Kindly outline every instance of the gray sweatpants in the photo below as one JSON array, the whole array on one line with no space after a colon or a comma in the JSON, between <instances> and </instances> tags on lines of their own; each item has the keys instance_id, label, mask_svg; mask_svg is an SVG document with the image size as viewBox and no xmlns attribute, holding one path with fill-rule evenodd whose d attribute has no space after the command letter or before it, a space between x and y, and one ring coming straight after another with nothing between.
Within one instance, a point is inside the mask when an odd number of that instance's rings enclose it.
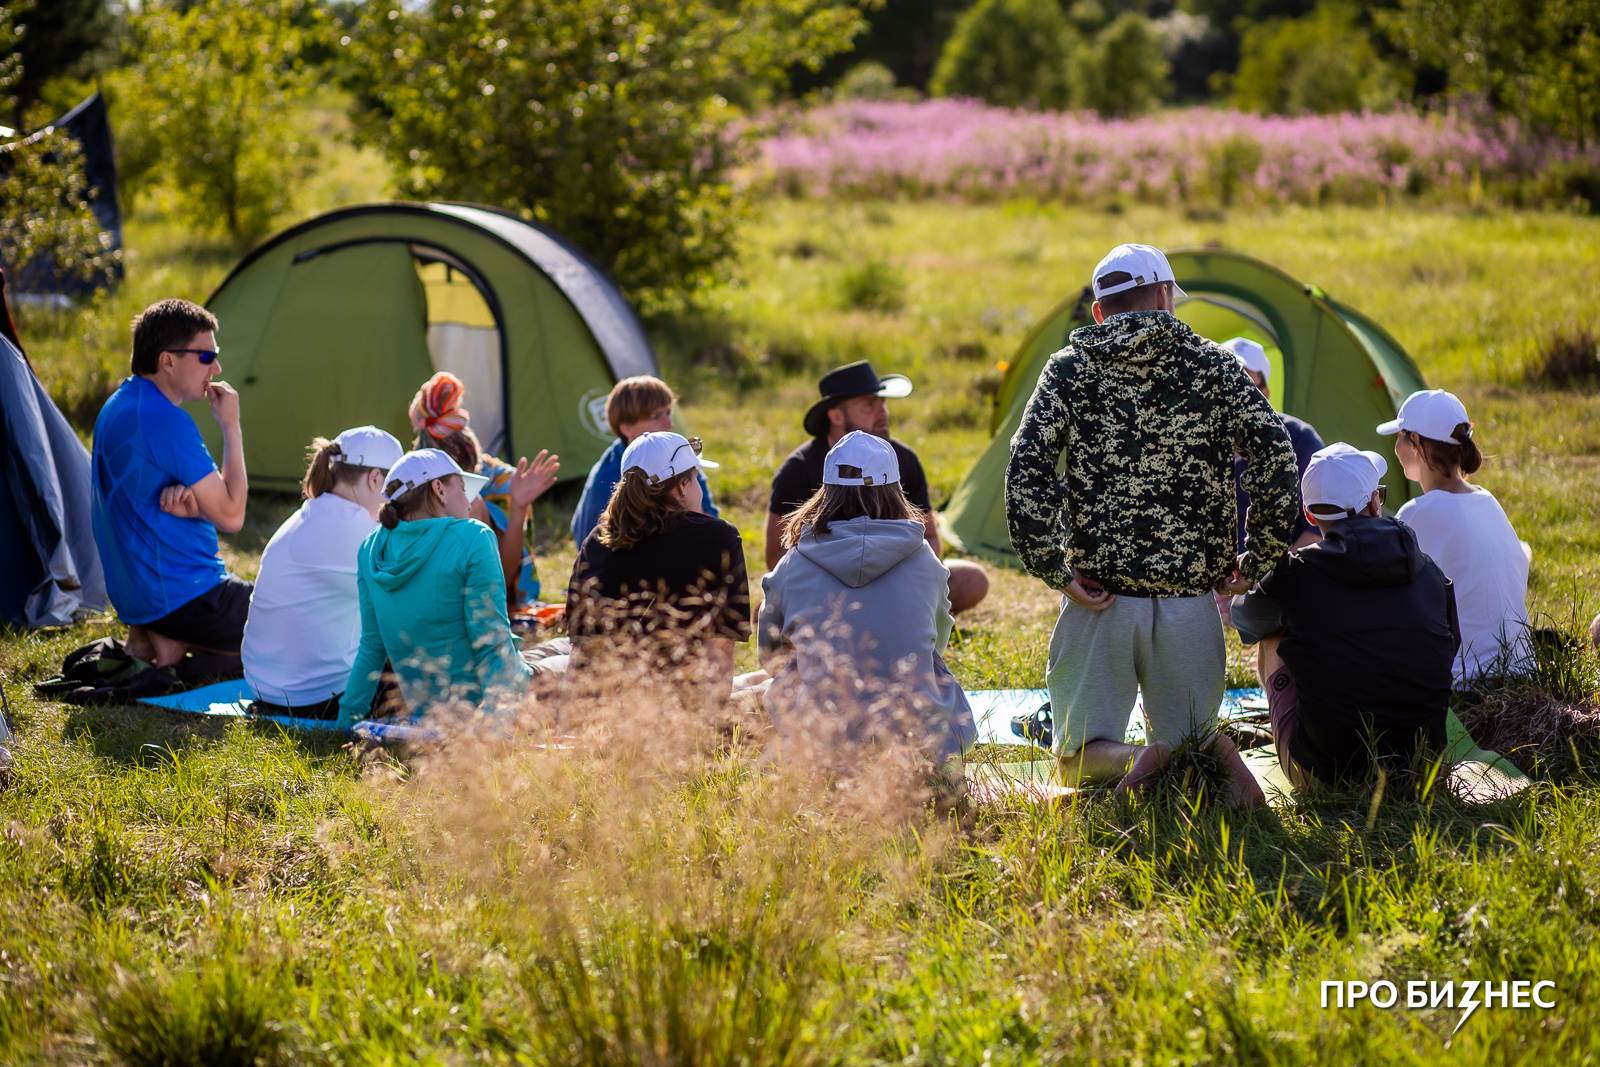
<instances>
[{"instance_id":1,"label":"gray sweatpants","mask_svg":"<svg viewBox=\"0 0 1600 1067\"><path fill-rule=\"evenodd\" d=\"M1214 725L1225 687L1225 637L1213 596L1150 598L1119 596L1109 608L1097 613L1063 598L1050 643L1047 681L1053 714L1055 754L1071 756L1091 740L1124 741L1138 691L1142 690L1148 738L1176 745L1185 736L1206 732Z\"/></svg>"}]
</instances>

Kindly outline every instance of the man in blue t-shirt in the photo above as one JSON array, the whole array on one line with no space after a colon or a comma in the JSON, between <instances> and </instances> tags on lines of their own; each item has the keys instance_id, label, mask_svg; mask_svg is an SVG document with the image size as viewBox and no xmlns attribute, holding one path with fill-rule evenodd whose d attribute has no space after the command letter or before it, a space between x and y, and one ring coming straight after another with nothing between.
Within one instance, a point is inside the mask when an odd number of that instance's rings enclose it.
<instances>
[{"instance_id":1,"label":"man in blue t-shirt","mask_svg":"<svg viewBox=\"0 0 1600 1067\"><path fill-rule=\"evenodd\" d=\"M167 299L150 306L134 320L131 374L105 404L95 424L92 452L92 522L110 599L129 631L127 646L131 654L160 666L173 666L191 650L238 655L253 584L228 574L218 552L217 529L236 533L243 525L247 495L237 392L225 383L214 380L220 372L213 314L187 300ZM203 444L196 422L179 407L180 403L207 400L224 433L223 464L220 471Z\"/></svg>"}]
</instances>

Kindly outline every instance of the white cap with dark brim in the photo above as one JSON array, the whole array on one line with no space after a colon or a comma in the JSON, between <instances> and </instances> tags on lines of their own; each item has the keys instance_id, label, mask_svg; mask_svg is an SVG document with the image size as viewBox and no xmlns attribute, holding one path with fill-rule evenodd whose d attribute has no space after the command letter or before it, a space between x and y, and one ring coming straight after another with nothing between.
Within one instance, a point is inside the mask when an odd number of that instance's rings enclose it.
<instances>
[{"instance_id":1,"label":"white cap with dark brim","mask_svg":"<svg viewBox=\"0 0 1600 1067\"><path fill-rule=\"evenodd\" d=\"M389 470L384 495L391 501L410 490L435 480L454 475L461 476L466 495L469 500L475 499L489 481L487 477L462 471L450 455L439 449L421 449L404 454Z\"/></svg>"}]
</instances>

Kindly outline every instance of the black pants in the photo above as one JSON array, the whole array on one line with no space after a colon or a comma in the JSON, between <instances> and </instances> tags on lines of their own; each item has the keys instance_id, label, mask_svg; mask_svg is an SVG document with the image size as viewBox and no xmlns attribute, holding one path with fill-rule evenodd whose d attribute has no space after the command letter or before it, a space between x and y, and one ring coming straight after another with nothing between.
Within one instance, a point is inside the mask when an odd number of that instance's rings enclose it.
<instances>
[{"instance_id":1,"label":"black pants","mask_svg":"<svg viewBox=\"0 0 1600 1067\"><path fill-rule=\"evenodd\" d=\"M216 586L157 620L145 624L145 628L159 635L197 647L234 655L240 652L253 584L229 574Z\"/></svg>"}]
</instances>

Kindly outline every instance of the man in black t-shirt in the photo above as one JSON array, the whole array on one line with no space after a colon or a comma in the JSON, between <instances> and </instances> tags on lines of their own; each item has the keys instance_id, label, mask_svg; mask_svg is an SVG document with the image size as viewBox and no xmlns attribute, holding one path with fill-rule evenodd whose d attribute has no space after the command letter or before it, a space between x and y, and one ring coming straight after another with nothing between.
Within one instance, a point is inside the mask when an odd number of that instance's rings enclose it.
<instances>
[{"instance_id":1,"label":"man in black t-shirt","mask_svg":"<svg viewBox=\"0 0 1600 1067\"><path fill-rule=\"evenodd\" d=\"M822 487L824 460L829 449L851 431L865 431L890 442L898 458L904 494L909 501L924 512L927 540L937 556L941 549L925 474L918 458L906 444L890 436L887 399L903 398L912 392L912 384L904 375L892 374L880 379L867 361L858 361L830 371L819 383L821 399L807 411L802 425L813 438L793 451L774 476L766 525L765 563L770 571L783 556L782 532L785 519ZM948 589L952 612L964 611L982 601L988 590L988 576L980 565L966 560L945 560L950 576Z\"/></svg>"},{"instance_id":2,"label":"man in black t-shirt","mask_svg":"<svg viewBox=\"0 0 1600 1067\"><path fill-rule=\"evenodd\" d=\"M1266 689L1272 733L1281 765L1296 789L1340 788L1365 781L1374 755L1403 766L1423 743L1436 755L1444 751L1454 658L1460 641L1452 583L1421 549L1410 526L1381 514L1387 460L1339 442L1315 453L1302 480L1304 507L1323 535L1321 541L1290 552L1249 594L1233 597L1232 616L1244 643L1259 643L1258 670Z\"/></svg>"}]
</instances>

